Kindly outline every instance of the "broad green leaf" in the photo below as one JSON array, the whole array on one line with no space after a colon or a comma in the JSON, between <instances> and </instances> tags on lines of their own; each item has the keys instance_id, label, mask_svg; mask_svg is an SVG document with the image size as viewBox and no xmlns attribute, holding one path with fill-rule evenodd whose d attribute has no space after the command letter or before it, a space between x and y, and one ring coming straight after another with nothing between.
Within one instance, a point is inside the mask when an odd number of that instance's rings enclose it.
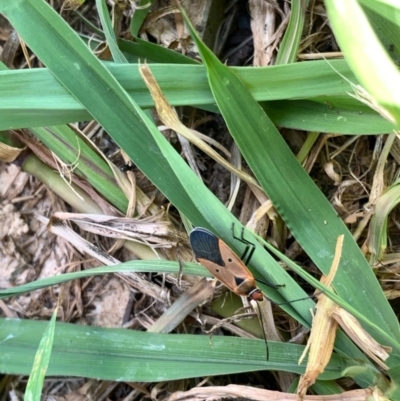
<instances>
[{"instance_id":1,"label":"broad green leaf","mask_svg":"<svg viewBox=\"0 0 400 401\"><path fill-rule=\"evenodd\" d=\"M318 98L310 100L293 101L287 100L260 103L268 115L276 126L307 131L314 131L324 133L332 133L354 135L366 135L388 133L393 132L393 125L387 121L384 121L367 107L351 101L346 102L346 106L340 104L336 108L336 96L324 98ZM358 106L358 110L353 110L354 106ZM360 116L363 120L363 124L360 124Z\"/></svg>"},{"instance_id":2,"label":"broad green leaf","mask_svg":"<svg viewBox=\"0 0 400 401\"><path fill-rule=\"evenodd\" d=\"M324 394L326 395L339 394L343 393L344 391L343 387L342 387L335 382L331 381L327 381L317 380L315 384L313 384L312 388L316 393L321 395Z\"/></svg>"},{"instance_id":3,"label":"broad green leaf","mask_svg":"<svg viewBox=\"0 0 400 401\"><path fill-rule=\"evenodd\" d=\"M400 8L398 0L360 0L361 4L367 7L375 13L379 14L387 20L393 23L398 28L400 25ZM400 38L393 38L396 42Z\"/></svg>"},{"instance_id":4,"label":"broad green leaf","mask_svg":"<svg viewBox=\"0 0 400 401\"><path fill-rule=\"evenodd\" d=\"M391 21L389 17L397 14L391 10L391 13L385 17L380 13L378 13L381 9L380 7L368 8L368 4L367 7L363 7L364 11L368 18L379 39L391 58L397 65L400 61L400 26Z\"/></svg>"},{"instance_id":5,"label":"broad green leaf","mask_svg":"<svg viewBox=\"0 0 400 401\"><path fill-rule=\"evenodd\" d=\"M174 380L184 378L207 376L272 369L297 373L303 373L305 364L298 365L298 359L304 347L294 344L269 342L270 350L269 362L265 358L265 341L223 336L213 336L211 340L208 335L157 334L123 329L107 329L98 327L80 326L75 324L57 323L55 329L53 348L47 375L52 376L78 376L94 378L99 380L138 381L148 382ZM7 374L29 374L38 345L48 326L48 322L4 319L0 319L0 371ZM345 357L334 356L320 379L329 380L341 377L343 371L352 365L353 361Z\"/></svg>"},{"instance_id":6,"label":"broad green leaf","mask_svg":"<svg viewBox=\"0 0 400 401\"><path fill-rule=\"evenodd\" d=\"M169 64L174 63L199 65L198 62L188 57L167 48L161 46L141 39L136 36L133 41L129 41L121 39L118 41L120 49L124 52L129 61L137 63L138 61L147 62L167 63Z\"/></svg>"},{"instance_id":7,"label":"broad green leaf","mask_svg":"<svg viewBox=\"0 0 400 401\"><path fill-rule=\"evenodd\" d=\"M319 61L264 68L236 68L235 71L257 100L270 102L272 110L276 110L276 124L305 130L353 134L369 134L391 132L393 126L370 108L344 94L352 91L350 82L357 83L343 60L329 62ZM47 69L0 71L0 84L2 88L0 95L0 129L46 126L91 119L90 114L84 108L51 74ZM164 94L172 106L185 105L202 106L209 105L209 110L216 110L203 66L153 64L151 69ZM106 63L105 65L121 85L140 107L153 107L153 101L138 71L137 66ZM305 99L325 102L325 107L317 106ZM288 99L283 103L274 101ZM307 117L302 119L302 113Z\"/></svg>"}]
</instances>

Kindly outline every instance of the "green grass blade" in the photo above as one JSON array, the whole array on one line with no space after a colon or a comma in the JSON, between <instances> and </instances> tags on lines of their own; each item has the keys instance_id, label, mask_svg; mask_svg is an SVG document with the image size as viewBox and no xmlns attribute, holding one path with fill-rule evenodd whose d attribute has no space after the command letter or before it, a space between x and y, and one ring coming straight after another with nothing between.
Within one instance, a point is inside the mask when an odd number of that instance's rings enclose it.
<instances>
[{"instance_id":1,"label":"green grass blade","mask_svg":"<svg viewBox=\"0 0 400 401\"><path fill-rule=\"evenodd\" d=\"M398 1L394 0L360 0L361 4L367 7L375 13L381 15L384 19L389 21L394 24L399 29L400 19L400 9ZM394 43L398 45L399 37L393 37Z\"/></svg>"},{"instance_id":2,"label":"green grass blade","mask_svg":"<svg viewBox=\"0 0 400 401\"><path fill-rule=\"evenodd\" d=\"M138 60L149 62L173 64L172 63L199 65L197 61L174 51L156 44L135 37L133 41L129 41L121 39L118 41L120 49L124 52L131 61L138 62Z\"/></svg>"},{"instance_id":3,"label":"green grass blade","mask_svg":"<svg viewBox=\"0 0 400 401\"><path fill-rule=\"evenodd\" d=\"M107 6L105 0L96 0L96 4L100 19L109 49L110 49L113 59L117 63L127 63L127 60L119 48L117 42L113 28L111 22Z\"/></svg>"},{"instance_id":4,"label":"green grass blade","mask_svg":"<svg viewBox=\"0 0 400 401\"><path fill-rule=\"evenodd\" d=\"M243 245L239 245L232 239L231 226L234 221L240 230L239 224L201 183L155 128L139 107L128 97L123 88L110 72L95 58L59 16L54 13L46 3L17 0L13 2L0 4L0 10L4 12L21 35L67 90L64 94L71 99L68 90L77 100L78 108L86 118L91 114L103 125L114 139L124 148L139 167L194 224L211 228L237 250L243 250ZM216 339L228 345L216 357L215 348L208 353L204 352L204 345L209 343L209 339L200 337L196 341L199 345L198 354L193 359L193 337L140 337L149 334L128 332L128 338L120 338L122 330L108 337L109 331L94 329L94 333L101 332L101 336L93 338L90 328L84 327L84 336L78 327L72 328L62 327L62 335L70 341L61 342L58 356L66 359L60 368L55 359L50 368L53 374L84 374L93 377L100 377L97 365L109 366L111 371L107 371L108 378L121 379L126 377L136 381L159 380L215 374L221 374L221 365L225 372L247 371L266 368L285 370L285 366L273 359L267 364L261 349L265 350L264 343L241 342L236 340ZM275 300L279 302L286 299L284 295L291 297L299 291L290 278L261 246L257 245L254 267L272 280L279 283L281 279L287 286L282 295L276 291L268 290ZM297 347L291 344L270 345L276 358L289 358L293 364L288 371L299 368L294 363ZM302 302L297 314L292 304L284 307L305 324L310 321L309 307L313 305L312 301ZM11 347L16 364L21 360L21 342L7 342ZM25 335L33 333L33 327L20 322L22 343L27 342ZM102 349L113 357L102 364L97 362ZM85 353L84 364L73 364L81 353L80 342ZM168 83L174 92L177 78L175 69L171 75L176 79ZM7 327L3 327L3 333L10 333L12 322ZM127 76L138 67L127 66ZM55 106L65 110L58 97ZM166 372L165 363L167 359L172 370ZM168 351L160 354L158 344ZM249 350L245 347L252 343L256 348ZM339 377L337 371L327 378ZM287 99L287 94L280 93L281 99ZM198 93L188 91L194 99ZM176 98L181 97L181 93L175 92ZM8 359L2 356L0 364ZM155 373L149 379L149 370ZM211 104L213 99L208 89ZM89 332L89 339L83 340ZM11 108L0 107L3 111ZM83 110L79 102L88 110ZM269 272L264 272L267 265ZM137 346L142 348L128 348Z\"/></svg>"},{"instance_id":5,"label":"green grass blade","mask_svg":"<svg viewBox=\"0 0 400 401\"><path fill-rule=\"evenodd\" d=\"M362 314L350 304L346 302L330 289L327 288L307 272L293 262L283 254L264 241L262 241L268 250L276 256L301 277L315 288L323 293L344 309L353 315L360 323L364 323L364 326L370 328L376 333L378 333L382 343L393 348L394 349L393 354L400 354L400 343L394 339L385 330L378 326L365 315L365 310Z\"/></svg>"},{"instance_id":6,"label":"green grass blade","mask_svg":"<svg viewBox=\"0 0 400 401\"><path fill-rule=\"evenodd\" d=\"M262 102L261 105L276 126L307 131L314 131L324 133L330 133L334 132L338 134L353 135L369 135L387 133L393 132L394 126L389 121L384 120L368 107L355 102L348 101L345 105L340 102L336 105L336 96L321 99L292 101L288 100L269 102ZM363 119L363 123L360 125L360 115ZM357 103L357 110L352 109Z\"/></svg>"},{"instance_id":7,"label":"green grass blade","mask_svg":"<svg viewBox=\"0 0 400 401\"><path fill-rule=\"evenodd\" d=\"M214 336L210 342L209 336L201 335L159 334L120 329L108 329L61 323L56 323L53 349L47 374L51 376L79 376L95 378L101 380L136 381L153 382L214 375L265 370L270 369L300 373L304 372L304 363L298 366L298 359L304 347L292 344L269 342L270 350L270 361L265 360L265 344L263 340L254 340L222 336ZM7 374L28 374L38 346L49 322L0 319L0 371ZM320 379L329 380L341 377L343 370L353 365L353 361L345 357L334 357Z\"/></svg>"},{"instance_id":8,"label":"green grass blade","mask_svg":"<svg viewBox=\"0 0 400 401\"><path fill-rule=\"evenodd\" d=\"M142 25L149 12L151 9L151 7L154 2L154 0L141 0L136 3L136 7L135 7L133 16L131 20L130 27L130 31L132 35L132 36L136 37L137 36Z\"/></svg>"},{"instance_id":9,"label":"green grass blade","mask_svg":"<svg viewBox=\"0 0 400 401\"><path fill-rule=\"evenodd\" d=\"M319 130L331 132L350 134L380 133L391 131L393 126L375 112L344 94L352 90L349 82L358 83L343 60L329 62L319 61L264 68L237 68L233 69L258 101L272 101L288 99L285 104L273 102L271 107L278 113L275 123L284 126L315 131ZM0 72L0 85L2 89L0 96L0 129L56 125L90 119L90 115L78 101L45 69L34 69L30 70L6 71ZM154 64L150 67L168 100L173 106L184 105L209 105L209 110L213 109L214 99L210 90L203 66ZM153 101L140 75L136 66L107 63L105 65L121 85L140 107L153 107ZM314 109L314 103L296 99L311 99L316 101L325 102L324 106ZM353 111L351 121L347 119L346 110ZM304 112L308 118L302 120L300 114Z\"/></svg>"},{"instance_id":10,"label":"green grass blade","mask_svg":"<svg viewBox=\"0 0 400 401\"><path fill-rule=\"evenodd\" d=\"M45 329L34 359L32 370L28 382L25 395L23 400L41 400L43 384L51 357L52 349L54 338L56 322L58 307L54 311L50 321Z\"/></svg>"},{"instance_id":11,"label":"green grass blade","mask_svg":"<svg viewBox=\"0 0 400 401\"><path fill-rule=\"evenodd\" d=\"M125 195L117 183L108 164L88 142L79 136L68 126L60 126L40 128L35 128L31 130L47 147L61 158L67 165L74 166L74 172L79 176L85 179L114 206L124 213L126 212L128 205L128 201Z\"/></svg>"},{"instance_id":12,"label":"green grass blade","mask_svg":"<svg viewBox=\"0 0 400 401\"><path fill-rule=\"evenodd\" d=\"M172 261L163 261L159 260L149 261L135 260L112 266L98 267L79 272L67 273L34 281L29 283L2 290L0 290L0 299L3 299L24 294L33 291L68 282L72 280L85 278L102 274L138 272L145 273L166 273L179 274L179 263ZM192 263L184 263L184 274L206 277L212 277L210 273L205 268L198 264Z\"/></svg>"},{"instance_id":13,"label":"green grass blade","mask_svg":"<svg viewBox=\"0 0 400 401\"><path fill-rule=\"evenodd\" d=\"M369 20L379 39L384 47L388 52L392 60L398 65L400 61L400 26L394 22L391 21L391 17L396 15L397 13L392 10L384 16L380 13L381 7L368 8L368 3L365 8L364 6L363 9Z\"/></svg>"},{"instance_id":14,"label":"green grass blade","mask_svg":"<svg viewBox=\"0 0 400 401\"><path fill-rule=\"evenodd\" d=\"M307 0L293 0L291 3L291 8L290 19L279 49L276 60L276 64L287 64L295 62L297 58L298 49L302 35L305 19L306 11L309 1Z\"/></svg>"},{"instance_id":15,"label":"green grass blade","mask_svg":"<svg viewBox=\"0 0 400 401\"><path fill-rule=\"evenodd\" d=\"M76 210L82 213L87 213L102 214L103 211L99 204L83 190L73 183L70 183L61 177L60 173L41 161L35 154L30 154L23 162L21 166L21 170L35 177L47 186L51 190Z\"/></svg>"},{"instance_id":16,"label":"green grass blade","mask_svg":"<svg viewBox=\"0 0 400 401\"><path fill-rule=\"evenodd\" d=\"M375 263L381 259L388 246L387 229L387 224L389 213L400 203L400 186L398 182L391 186L377 199L375 207L376 211L371 220L370 229L370 234L367 243L372 262Z\"/></svg>"}]
</instances>

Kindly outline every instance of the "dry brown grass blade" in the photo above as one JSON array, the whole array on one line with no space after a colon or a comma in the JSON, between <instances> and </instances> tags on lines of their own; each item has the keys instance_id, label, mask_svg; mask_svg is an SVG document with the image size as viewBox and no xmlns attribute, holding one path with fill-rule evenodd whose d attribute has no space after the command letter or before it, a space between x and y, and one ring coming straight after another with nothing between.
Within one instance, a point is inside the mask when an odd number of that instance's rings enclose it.
<instances>
[{"instance_id":1,"label":"dry brown grass blade","mask_svg":"<svg viewBox=\"0 0 400 401\"><path fill-rule=\"evenodd\" d=\"M315 383L316 379L324 370L329 361L332 354L338 325L337 321L331 317L331 312L335 307L335 303L323 294L319 294L316 309L316 313L312 325L311 333L306 347L299 361L299 365L309 350L309 356L305 373L301 377L299 382L297 394L299 400L303 400L309 386ZM338 269L343 243L344 235L338 236L335 252L335 256L333 260L331 269L328 276L321 276L321 282L330 289L334 277Z\"/></svg>"},{"instance_id":2,"label":"dry brown grass blade","mask_svg":"<svg viewBox=\"0 0 400 401\"><path fill-rule=\"evenodd\" d=\"M362 349L364 353L383 369L388 371L388 366L384 363L382 361L386 360L389 356L388 352L391 352L392 348L391 347L383 346L376 342L362 327L356 318L343 309L336 305L332 312L332 316L351 339Z\"/></svg>"},{"instance_id":3,"label":"dry brown grass blade","mask_svg":"<svg viewBox=\"0 0 400 401\"><path fill-rule=\"evenodd\" d=\"M49 219L39 215L38 220L47 225L48 231L63 238L74 246L78 251L88 254L107 266L115 265L121 263L119 260L84 239L72 230L64 221L55 218ZM123 280L128 281L129 284L138 289L143 293L148 295L162 302L167 302L168 294L162 289L155 284L145 280L136 273L130 273L118 274Z\"/></svg>"},{"instance_id":4,"label":"dry brown grass blade","mask_svg":"<svg viewBox=\"0 0 400 401\"><path fill-rule=\"evenodd\" d=\"M282 341L282 338L276 327L271 306L271 302L264 297L263 301L255 302L257 301L251 301L251 305L256 312L259 318L262 322L262 324L265 334L266 338L275 341Z\"/></svg>"},{"instance_id":5,"label":"dry brown grass blade","mask_svg":"<svg viewBox=\"0 0 400 401\"><path fill-rule=\"evenodd\" d=\"M174 302L174 304L146 331L157 333L169 333L174 329L198 306L203 303L212 296L215 288L216 280L211 281L203 278L191 287Z\"/></svg>"},{"instance_id":6,"label":"dry brown grass blade","mask_svg":"<svg viewBox=\"0 0 400 401\"><path fill-rule=\"evenodd\" d=\"M253 66L265 66L274 64L275 60L275 53L281 41L282 37L289 22L290 14L289 7L284 3L281 10L281 4L276 0L271 0L267 2L262 0L249 0L249 8L251 16L251 28L253 33L254 53Z\"/></svg>"},{"instance_id":7,"label":"dry brown grass blade","mask_svg":"<svg viewBox=\"0 0 400 401\"><path fill-rule=\"evenodd\" d=\"M197 387L185 392L174 392L166 401L196 401L209 400L232 399L238 398L242 399L258 401L295 401L297 395L239 385L230 385L226 386ZM305 401L365 401L372 398L377 401L387 399L376 389L365 389L348 391L341 394L327 395L313 395L303 397Z\"/></svg>"},{"instance_id":8,"label":"dry brown grass blade","mask_svg":"<svg viewBox=\"0 0 400 401\"><path fill-rule=\"evenodd\" d=\"M239 328L236 324L244 320L249 319L253 319L255 314L246 310L249 308L243 307L238 310L231 316L223 319L219 319L208 316L203 319L204 325L209 324L213 324L210 329L204 331L205 333L210 335L210 337L218 330L222 328L232 333L241 337L248 338L259 338L254 335L243 329Z\"/></svg>"},{"instance_id":9,"label":"dry brown grass blade","mask_svg":"<svg viewBox=\"0 0 400 401\"><path fill-rule=\"evenodd\" d=\"M253 34L254 51L253 64L255 66L266 66L271 62L273 49L271 49L269 45L267 48L267 43L274 32L276 20L274 9L274 6L262 0L249 0L249 10L252 17L251 22L251 26Z\"/></svg>"},{"instance_id":10,"label":"dry brown grass blade","mask_svg":"<svg viewBox=\"0 0 400 401\"><path fill-rule=\"evenodd\" d=\"M182 124L177 115L164 96L153 75L150 69L147 65L143 65L139 69L142 77L151 93L159 116L163 123L184 137L212 158L231 172L237 175L241 179L251 185L257 187L261 190L261 188L255 179L248 174L242 171L237 169L228 162L196 135L194 133L195 131L188 128Z\"/></svg>"},{"instance_id":11,"label":"dry brown grass blade","mask_svg":"<svg viewBox=\"0 0 400 401\"><path fill-rule=\"evenodd\" d=\"M271 200L268 199L260 205L252 215L250 219L246 225L247 228L254 231L259 221L266 215L268 215L269 219L273 220L278 216L276 210L275 210Z\"/></svg>"},{"instance_id":12,"label":"dry brown grass blade","mask_svg":"<svg viewBox=\"0 0 400 401\"><path fill-rule=\"evenodd\" d=\"M65 221L71 221L78 225L83 230L106 237L135 241L156 248L170 248L177 245L177 238L170 240L172 230L168 221L161 220L163 213L161 212L157 215L141 218L127 218L108 216L97 214L83 214L60 212L56 212L52 217Z\"/></svg>"},{"instance_id":13,"label":"dry brown grass blade","mask_svg":"<svg viewBox=\"0 0 400 401\"><path fill-rule=\"evenodd\" d=\"M0 161L9 163L14 161L26 148L27 147L20 148L14 147L1 142L0 145Z\"/></svg>"}]
</instances>

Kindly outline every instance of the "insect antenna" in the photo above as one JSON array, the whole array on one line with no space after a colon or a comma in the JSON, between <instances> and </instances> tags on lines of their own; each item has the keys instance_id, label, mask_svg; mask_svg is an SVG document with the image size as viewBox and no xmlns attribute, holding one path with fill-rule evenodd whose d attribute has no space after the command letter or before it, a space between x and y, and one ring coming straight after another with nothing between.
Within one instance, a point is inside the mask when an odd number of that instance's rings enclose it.
<instances>
[{"instance_id":1,"label":"insect antenna","mask_svg":"<svg viewBox=\"0 0 400 401\"><path fill-rule=\"evenodd\" d=\"M264 325L263 316L262 318L262 313L259 312L259 318L263 335L264 340L266 348L266 361L270 360L269 359L269 350L268 341L266 335L266 331Z\"/></svg>"},{"instance_id":2,"label":"insect antenna","mask_svg":"<svg viewBox=\"0 0 400 401\"><path fill-rule=\"evenodd\" d=\"M300 301L308 299L312 299L317 297L319 295L323 293L322 291L319 291L314 294L301 298L293 300L280 303L277 303L271 300L271 302L278 306L281 305L289 304Z\"/></svg>"},{"instance_id":3,"label":"insect antenna","mask_svg":"<svg viewBox=\"0 0 400 401\"><path fill-rule=\"evenodd\" d=\"M265 299L261 301L257 301L251 300L250 302L253 308L257 314L259 319L261 328L263 333L263 338L265 343L266 351L266 361L268 361L270 353L269 350L268 340L278 341L282 341L278 331L274 324L272 315L269 314L272 312L270 303ZM271 326L269 326L269 321L271 321Z\"/></svg>"},{"instance_id":4,"label":"insect antenna","mask_svg":"<svg viewBox=\"0 0 400 401\"><path fill-rule=\"evenodd\" d=\"M255 278L255 281L259 282L272 288L277 289L283 287L285 287L285 284L272 284L268 282L261 279Z\"/></svg>"}]
</instances>

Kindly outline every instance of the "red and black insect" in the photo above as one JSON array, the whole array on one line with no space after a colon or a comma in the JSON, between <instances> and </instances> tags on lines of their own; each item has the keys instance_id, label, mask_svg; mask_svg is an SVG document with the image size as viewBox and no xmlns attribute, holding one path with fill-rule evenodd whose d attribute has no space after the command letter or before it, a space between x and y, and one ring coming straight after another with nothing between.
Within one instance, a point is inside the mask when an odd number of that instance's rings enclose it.
<instances>
[{"instance_id":1,"label":"red and black insect","mask_svg":"<svg viewBox=\"0 0 400 401\"><path fill-rule=\"evenodd\" d=\"M219 280L223 283L233 292L238 295L242 295L247 297L251 300L258 301L263 301L263 294L256 284L256 280L246 265L250 260L254 253L255 245L243 238L243 230L240 238L233 235L234 238L246 244L246 248L241 259L225 243L210 231L204 228L196 227L190 234L190 243L197 260ZM283 285L275 285L259 280L257 280L273 288L283 287ZM234 228L232 225L232 233Z\"/></svg>"},{"instance_id":2,"label":"red and black insect","mask_svg":"<svg viewBox=\"0 0 400 401\"><path fill-rule=\"evenodd\" d=\"M242 296L246 296L249 300L260 301L264 299L263 294L256 284L255 278L246 266L254 252L256 246L243 238L243 228L241 238L235 237L234 232L234 226L232 226L233 237L247 245L242 258L239 258L228 245L208 230L207 229L198 227L192 230L190 237L191 246L195 254L196 260L206 268L219 280L233 292L238 295ZM269 360L269 349L264 331L264 325L260 316L260 321L262 326L266 345L266 359ZM275 285L264 283L274 288L280 287L280 285Z\"/></svg>"},{"instance_id":3,"label":"red and black insect","mask_svg":"<svg viewBox=\"0 0 400 401\"><path fill-rule=\"evenodd\" d=\"M262 301L263 297L261 290L257 287L255 278L246 266L253 254L255 249L255 245L243 238L243 230L241 238L234 237L242 242L246 243L246 249L241 260L228 245L208 230L204 228L196 227L190 234L190 238L191 246L195 254L196 260L206 268L219 280L224 284L233 292L238 295L247 297L251 300ZM265 283L274 288L281 287Z\"/></svg>"}]
</instances>

